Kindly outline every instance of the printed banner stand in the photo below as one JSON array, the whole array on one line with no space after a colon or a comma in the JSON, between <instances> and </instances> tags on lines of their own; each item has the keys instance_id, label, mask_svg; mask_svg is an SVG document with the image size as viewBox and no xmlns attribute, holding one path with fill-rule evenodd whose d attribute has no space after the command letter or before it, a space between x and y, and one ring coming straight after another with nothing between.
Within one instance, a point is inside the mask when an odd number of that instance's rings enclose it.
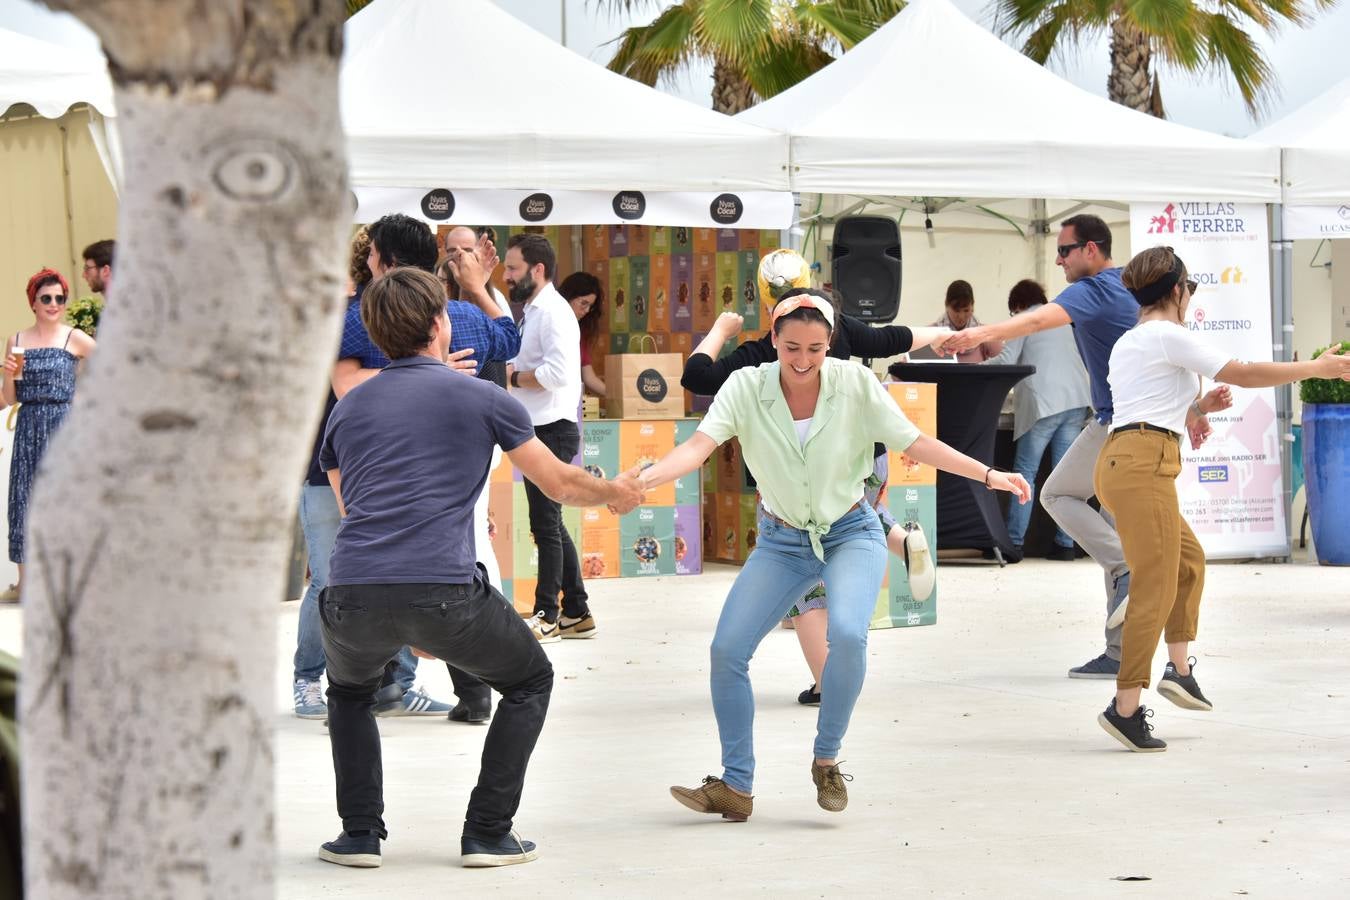
<instances>
[{"instance_id":1,"label":"printed banner stand","mask_svg":"<svg viewBox=\"0 0 1350 900\"><path fill-rule=\"evenodd\" d=\"M1288 206L1283 208L1284 235L1288 239L1350 239L1350 203L1337 206Z\"/></svg>"},{"instance_id":2,"label":"printed banner stand","mask_svg":"<svg viewBox=\"0 0 1350 900\"><path fill-rule=\"evenodd\" d=\"M436 223L452 221L517 225L630 224L755 229L787 229L791 224L793 213L792 193L770 191L728 192L560 191L485 189L466 190L425 186L417 187L362 187L354 189L358 204L355 222L372 222L387 214L402 213Z\"/></svg>"},{"instance_id":3,"label":"printed banner stand","mask_svg":"<svg viewBox=\"0 0 1350 900\"><path fill-rule=\"evenodd\" d=\"M1131 248L1136 252L1154 246L1170 246L1182 257L1198 287L1187 311L1187 327L1235 360L1270 360L1272 343L1267 215L1265 205L1224 202L1174 202L1131 205ZM1233 407L1208 416L1214 433L1197 452L1183 439L1183 470L1176 483L1182 511L1209 558L1246 558L1290 555L1282 492L1281 453L1274 388L1248 389L1233 387Z\"/></svg>"}]
</instances>

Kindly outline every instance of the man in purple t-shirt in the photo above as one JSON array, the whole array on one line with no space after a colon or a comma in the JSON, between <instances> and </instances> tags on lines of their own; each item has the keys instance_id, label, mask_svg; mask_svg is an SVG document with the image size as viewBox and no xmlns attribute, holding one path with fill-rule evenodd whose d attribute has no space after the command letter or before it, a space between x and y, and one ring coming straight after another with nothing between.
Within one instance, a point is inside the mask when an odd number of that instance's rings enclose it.
<instances>
[{"instance_id":1,"label":"man in purple t-shirt","mask_svg":"<svg viewBox=\"0 0 1350 900\"><path fill-rule=\"evenodd\" d=\"M461 376L447 366L451 331L441 284L430 274L414 268L394 268L364 291L361 310L366 330L390 361L379 376L357 384L339 400L331 415L320 454L342 514L320 611L328 677L329 730L343 833L320 848L320 859L342 865L368 867L380 865L380 842L385 836L380 737L372 711L384 668L406 644L475 676L503 696L484 742L478 783L471 795L460 844L465 866L501 866L534 860L536 846L511 832L527 765L546 716L553 679L551 665L533 633L477 566L473 526L473 504L488 476L493 447L501 446L515 467L557 502L580 506L610 505L622 514L643 499L636 481L626 474L606 482L561 461L535 436L530 417L519 401L489 382Z\"/></svg>"},{"instance_id":2,"label":"man in purple t-shirt","mask_svg":"<svg viewBox=\"0 0 1350 900\"><path fill-rule=\"evenodd\" d=\"M1069 670L1069 678L1115 679L1119 670L1121 631L1130 576L1112 518L1088 505L1094 495L1093 474L1097 458L1109 434L1113 410L1107 375L1111 352L1117 340L1138 322L1139 305L1121 283L1121 270L1111 262L1111 230L1101 218L1082 213L1062 221L1058 238L1056 264L1063 269L1069 285L1054 301L1000 323L970 328L955 333L935 349L944 354L963 351L989 340L1005 340L1071 324L1080 356L1089 375L1094 415L1047 479L1039 500L1064 533L1072 537L1104 570L1107 601L1106 648L1101 655ZM1203 416L1188 421L1189 430L1208 428Z\"/></svg>"}]
</instances>

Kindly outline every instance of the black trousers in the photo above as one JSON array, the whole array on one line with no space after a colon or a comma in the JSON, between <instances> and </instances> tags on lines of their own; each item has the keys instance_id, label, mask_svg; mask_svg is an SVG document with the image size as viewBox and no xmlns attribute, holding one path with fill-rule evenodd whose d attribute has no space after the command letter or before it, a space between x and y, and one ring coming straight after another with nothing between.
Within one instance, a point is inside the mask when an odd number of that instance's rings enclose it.
<instances>
[{"instance_id":1,"label":"black trousers","mask_svg":"<svg viewBox=\"0 0 1350 900\"><path fill-rule=\"evenodd\" d=\"M373 713L373 700L387 662L406 644L420 648L479 678L502 695L484 743L478 782L470 797L463 835L489 841L509 833L520 800L526 768L545 720L553 682L553 669L534 635L503 596L480 578L470 585L422 584L329 585L320 599L323 643L327 661L329 728L336 782L337 807L345 831L372 830L384 837L381 740Z\"/></svg>"},{"instance_id":2,"label":"black trousers","mask_svg":"<svg viewBox=\"0 0 1350 900\"><path fill-rule=\"evenodd\" d=\"M587 594L582 579L578 555L573 542L562 521L561 504L551 499L529 480L524 478L530 526L538 552L538 578L535 594L535 612L543 611L550 622L558 618L558 593L563 593L562 614L570 618L578 618L588 614ZM535 427L535 435L560 460L569 463L575 458L579 447L579 433L576 423L569 420L561 420Z\"/></svg>"}]
</instances>

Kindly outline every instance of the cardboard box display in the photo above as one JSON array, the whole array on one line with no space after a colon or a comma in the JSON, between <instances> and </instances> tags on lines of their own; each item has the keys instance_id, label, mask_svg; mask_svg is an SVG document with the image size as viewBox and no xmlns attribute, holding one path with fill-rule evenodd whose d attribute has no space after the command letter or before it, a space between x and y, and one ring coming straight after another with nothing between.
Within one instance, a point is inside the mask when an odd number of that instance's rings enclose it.
<instances>
[{"instance_id":1,"label":"cardboard box display","mask_svg":"<svg viewBox=\"0 0 1350 900\"><path fill-rule=\"evenodd\" d=\"M936 435L936 385L920 383L889 383L885 387L905 415L922 433ZM910 459L900 451L888 448L889 483L892 487L903 485L920 485L935 486L937 481L936 469Z\"/></svg>"},{"instance_id":2,"label":"cardboard box display","mask_svg":"<svg viewBox=\"0 0 1350 900\"><path fill-rule=\"evenodd\" d=\"M673 503L677 506L698 505L701 494L701 471L688 474L675 480L673 484L674 492ZM691 438L697 429L698 422L691 420L682 420L675 422L674 439L674 445L678 446Z\"/></svg>"},{"instance_id":3,"label":"cardboard box display","mask_svg":"<svg viewBox=\"0 0 1350 900\"><path fill-rule=\"evenodd\" d=\"M873 618L872 628L934 625L937 619L936 608L941 579L931 596L921 603L914 599L909 587L908 574L902 559L892 554L889 559L888 583L883 586ZM900 486L891 486L888 492L888 507L899 525L916 522L922 527L932 552L937 545L936 506L936 486Z\"/></svg>"},{"instance_id":4,"label":"cardboard box display","mask_svg":"<svg viewBox=\"0 0 1350 900\"><path fill-rule=\"evenodd\" d=\"M755 249L737 253L738 265L738 281L740 285L741 299L740 311L744 318L742 330L746 335L761 328L761 305L758 298L757 277L757 270L760 257Z\"/></svg>"},{"instance_id":5,"label":"cardboard box display","mask_svg":"<svg viewBox=\"0 0 1350 900\"><path fill-rule=\"evenodd\" d=\"M633 257L646 257L650 255L650 243L652 231L665 230L635 223L626 226L628 241L628 256Z\"/></svg>"},{"instance_id":6,"label":"cardboard box display","mask_svg":"<svg viewBox=\"0 0 1350 900\"><path fill-rule=\"evenodd\" d=\"M609 230L607 225L594 225L592 226L577 226L583 228L585 233L584 243L585 255L589 264L597 261L609 259ZM504 255L499 248L499 255Z\"/></svg>"},{"instance_id":7,"label":"cardboard box display","mask_svg":"<svg viewBox=\"0 0 1350 900\"><path fill-rule=\"evenodd\" d=\"M630 256L628 261L629 273L629 281L627 330L633 333L644 333L648 331L649 309L651 294L650 262L648 256Z\"/></svg>"},{"instance_id":8,"label":"cardboard box display","mask_svg":"<svg viewBox=\"0 0 1350 900\"><path fill-rule=\"evenodd\" d=\"M672 250L671 241L671 229L666 227L651 228L649 251L653 257L670 254Z\"/></svg>"},{"instance_id":9,"label":"cardboard box display","mask_svg":"<svg viewBox=\"0 0 1350 900\"><path fill-rule=\"evenodd\" d=\"M689 505L677 505L674 509L674 544L673 549L676 575L699 574L702 570L702 557L701 550L703 534L700 505L696 503Z\"/></svg>"},{"instance_id":10,"label":"cardboard box display","mask_svg":"<svg viewBox=\"0 0 1350 900\"><path fill-rule=\"evenodd\" d=\"M738 229L725 228L716 230L716 248L718 252L736 251L740 249L739 244Z\"/></svg>"},{"instance_id":11,"label":"cardboard box display","mask_svg":"<svg viewBox=\"0 0 1350 900\"><path fill-rule=\"evenodd\" d=\"M674 511L673 507L642 506L620 518L620 574L626 577L675 574Z\"/></svg>"},{"instance_id":12,"label":"cardboard box display","mask_svg":"<svg viewBox=\"0 0 1350 900\"><path fill-rule=\"evenodd\" d=\"M596 477L607 479L614 477L622 471L620 467L620 423L616 420L601 420L582 424L582 464L586 470Z\"/></svg>"},{"instance_id":13,"label":"cardboard box display","mask_svg":"<svg viewBox=\"0 0 1350 900\"><path fill-rule=\"evenodd\" d=\"M761 234L759 230L751 229L740 229L737 231L738 239L738 249L743 250L751 250L756 251L756 257L759 258L760 238Z\"/></svg>"},{"instance_id":14,"label":"cardboard box display","mask_svg":"<svg viewBox=\"0 0 1350 900\"><path fill-rule=\"evenodd\" d=\"M686 255L672 255L670 259L669 282L670 286L668 296L671 307L670 318L672 332L691 332L693 328L693 315L695 299L695 289L692 256Z\"/></svg>"},{"instance_id":15,"label":"cardboard box display","mask_svg":"<svg viewBox=\"0 0 1350 900\"><path fill-rule=\"evenodd\" d=\"M743 488L744 480L742 473L744 467L742 454L738 439L733 437L720 445L715 451L717 458L718 491L730 494L739 494Z\"/></svg>"},{"instance_id":16,"label":"cardboard box display","mask_svg":"<svg viewBox=\"0 0 1350 900\"><path fill-rule=\"evenodd\" d=\"M667 255L652 255L650 259L650 298L649 315L644 329L654 334L667 333L672 330L671 311L669 302L671 257Z\"/></svg>"},{"instance_id":17,"label":"cardboard box display","mask_svg":"<svg viewBox=\"0 0 1350 900\"><path fill-rule=\"evenodd\" d=\"M706 254L710 255L717 252L716 230L711 228L694 228L692 240L693 252L696 255Z\"/></svg>"},{"instance_id":18,"label":"cardboard box display","mask_svg":"<svg viewBox=\"0 0 1350 900\"><path fill-rule=\"evenodd\" d=\"M739 255L733 251L715 254L716 289L714 306L717 314L741 311L742 301L739 277Z\"/></svg>"},{"instance_id":19,"label":"cardboard box display","mask_svg":"<svg viewBox=\"0 0 1350 900\"><path fill-rule=\"evenodd\" d=\"M636 466L644 467L656 462L675 446L675 421L635 421L621 422L620 461L620 471L627 471ZM651 506L670 506L675 504L675 486L672 481L664 485L648 490L644 502Z\"/></svg>"},{"instance_id":20,"label":"cardboard box display","mask_svg":"<svg viewBox=\"0 0 1350 900\"><path fill-rule=\"evenodd\" d=\"M609 325L612 335L629 332L629 293L631 289L628 258L611 258L609 262L609 275L608 296L606 306L609 311Z\"/></svg>"},{"instance_id":21,"label":"cardboard box display","mask_svg":"<svg viewBox=\"0 0 1350 900\"><path fill-rule=\"evenodd\" d=\"M607 227L608 239L608 255L611 260L621 257L629 256L627 231L625 225L611 225Z\"/></svg>"},{"instance_id":22,"label":"cardboard box display","mask_svg":"<svg viewBox=\"0 0 1350 900\"><path fill-rule=\"evenodd\" d=\"M578 548L583 580L618 577L620 573L620 518L603 507L583 508L581 518L581 544Z\"/></svg>"},{"instance_id":23,"label":"cardboard box display","mask_svg":"<svg viewBox=\"0 0 1350 900\"><path fill-rule=\"evenodd\" d=\"M693 301L693 330L705 333L710 330L718 314L718 309L714 297L716 286L716 256L711 253L694 253L694 284L696 293Z\"/></svg>"}]
</instances>

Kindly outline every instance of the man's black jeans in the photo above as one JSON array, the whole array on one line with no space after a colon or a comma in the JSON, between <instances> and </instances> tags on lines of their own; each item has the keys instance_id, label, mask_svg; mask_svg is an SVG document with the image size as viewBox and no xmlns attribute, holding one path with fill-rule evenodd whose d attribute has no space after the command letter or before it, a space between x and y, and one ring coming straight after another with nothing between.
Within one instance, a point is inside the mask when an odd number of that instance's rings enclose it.
<instances>
[{"instance_id":1,"label":"man's black jeans","mask_svg":"<svg viewBox=\"0 0 1350 900\"><path fill-rule=\"evenodd\" d=\"M563 592L562 614L570 618L580 618L589 612L577 551L562 521L561 504L551 499L529 480L524 479L530 526L538 552L538 577L535 593L535 612L544 611L546 620L555 621L558 617L558 592ZM569 420L560 420L535 427L535 435L558 459L570 464L580 448L577 424Z\"/></svg>"},{"instance_id":2,"label":"man's black jeans","mask_svg":"<svg viewBox=\"0 0 1350 900\"><path fill-rule=\"evenodd\" d=\"M373 700L386 664L405 644L424 650L476 676L503 695L484 741L478 784L471 794L463 834L479 840L495 840L509 832L520 800L526 768L545 720L553 682L553 670L537 639L504 597L481 578L468 585L416 584L329 585L320 600L323 643L327 661L329 730L334 765L338 811L346 831L372 830L384 837L381 743L373 712Z\"/></svg>"}]
</instances>

